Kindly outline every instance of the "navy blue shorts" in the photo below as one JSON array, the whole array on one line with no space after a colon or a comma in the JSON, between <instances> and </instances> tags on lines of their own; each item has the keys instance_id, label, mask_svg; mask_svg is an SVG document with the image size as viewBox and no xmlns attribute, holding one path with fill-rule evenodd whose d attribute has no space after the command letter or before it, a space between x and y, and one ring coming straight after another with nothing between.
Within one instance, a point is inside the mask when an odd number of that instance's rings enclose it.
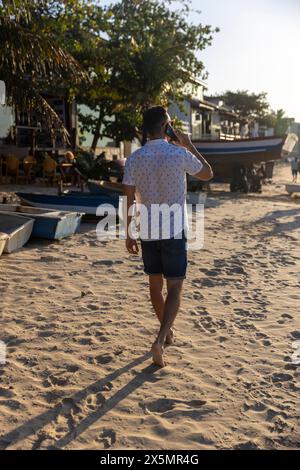
<instances>
[{"instance_id":1,"label":"navy blue shorts","mask_svg":"<svg viewBox=\"0 0 300 470\"><path fill-rule=\"evenodd\" d=\"M142 254L144 265L144 272L149 275L157 275L162 274L167 279L183 279L186 277L187 261L186 238L184 232L181 239L171 238L171 239L147 241L141 240Z\"/></svg>"}]
</instances>

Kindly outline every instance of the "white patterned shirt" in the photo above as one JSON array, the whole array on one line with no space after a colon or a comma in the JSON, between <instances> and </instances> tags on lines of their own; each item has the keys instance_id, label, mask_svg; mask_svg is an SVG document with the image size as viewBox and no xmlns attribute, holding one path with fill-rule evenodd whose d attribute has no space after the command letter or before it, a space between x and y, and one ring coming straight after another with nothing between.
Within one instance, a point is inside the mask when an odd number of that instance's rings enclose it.
<instances>
[{"instance_id":1,"label":"white patterned shirt","mask_svg":"<svg viewBox=\"0 0 300 470\"><path fill-rule=\"evenodd\" d=\"M142 147L133 152L127 159L123 181L125 185L135 186L137 211L140 215L139 219L140 237L145 240L169 239L181 233L186 227L186 173L194 175L200 172L203 166L202 162L187 149L169 143L164 139L155 139L149 141ZM166 208L171 208L170 217L166 217Z\"/></svg>"}]
</instances>

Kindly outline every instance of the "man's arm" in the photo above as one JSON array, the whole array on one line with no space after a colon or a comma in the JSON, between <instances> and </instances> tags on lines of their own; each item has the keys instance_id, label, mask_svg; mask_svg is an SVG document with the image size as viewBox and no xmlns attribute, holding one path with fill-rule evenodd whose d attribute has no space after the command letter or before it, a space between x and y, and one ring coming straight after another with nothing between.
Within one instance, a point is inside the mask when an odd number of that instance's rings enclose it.
<instances>
[{"instance_id":1,"label":"man's arm","mask_svg":"<svg viewBox=\"0 0 300 470\"><path fill-rule=\"evenodd\" d=\"M126 214L124 214L126 222L126 248L130 254L134 254L137 255L139 250L138 245L136 240L130 237L130 225L132 221L133 216L132 215L132 209L134 204L135 192L135 186L128 185L124 184L124 195L126 196L126 200L127 204L125 206Z\"/></svg>"},{"instance_id":2,"label":"man's arm","mask_svg":"<svg viewBox=\"0 0 300 470\"><path fill-rule=\"evenodd\" d=\"M176 135L178 139L179 143L180 146L184 147L194 155L195 155L202 164L203 166L199 173L196 173L193 177L197 178L200 180L204 181L208 181L213 178L213 172L211 167L204 157L198 152L196 148L193 144L188 134L186 134L181 131L176 129Z\"/></svg>"}]
</instances>

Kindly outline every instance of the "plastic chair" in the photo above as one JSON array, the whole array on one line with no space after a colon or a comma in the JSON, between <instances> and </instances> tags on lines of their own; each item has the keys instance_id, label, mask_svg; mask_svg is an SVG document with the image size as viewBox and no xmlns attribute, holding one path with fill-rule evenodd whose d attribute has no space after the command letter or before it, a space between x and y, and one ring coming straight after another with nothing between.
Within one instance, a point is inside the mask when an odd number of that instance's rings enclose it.
<instances>
[{"instance_id":1,"label":"plastic chair","mask_svg":"<svg viewBox=\"0 0 300 470\"><path fill-rule=\"evenodd\" d=\"M7 182L8 176L15 176L15 181L17 184L19 177L19 168L20 162L18 158L14 155L7 155L6 160L6 170L5 174L6 184Z\"/></svg>"},{"instance_id":2,"label":"plastic chair","mask_svg":"<svg viewBox=\"0 0 300 470\"><path fill-rule=\"evenodd\" d=\"M31 182L33 178L34 174L34 167L36 166L37 162L37 161L34 156L30 155L29 155L23 160L24 172L24 176L27 183Z\"/></svg>"},{"instance_id":3,"label":"plastic chair","mask_svg":"<svg viewBox=\"0 0 300 470\"><path fill-rule=\"evenodd\" d=\"M43 177L49 184L53 184L59 180L59 178L56 172L57 165L56 161L49 156L46 156L43 162Z\"/></svg>"}]
</instances>

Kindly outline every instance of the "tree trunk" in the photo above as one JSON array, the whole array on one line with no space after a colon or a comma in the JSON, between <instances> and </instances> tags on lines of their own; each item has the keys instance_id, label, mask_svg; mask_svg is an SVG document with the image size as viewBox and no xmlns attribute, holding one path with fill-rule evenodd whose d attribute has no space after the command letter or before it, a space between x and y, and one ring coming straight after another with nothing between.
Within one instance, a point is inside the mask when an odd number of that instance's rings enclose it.
<instances>
[{"instance_id":1,"label":"tree trunk","mask_svg":"<svg viewBox=\"0 0 300 470\"><path fill-rule=\"evenodd\" d=\"M92 151L94 152L96 149L98 141L100 137L101 124L102 124L103 119L104 115L103 110L104 109L100 108L98 119L96 125L92 143L91 148Z\"/></svg>"}]
</instances>

